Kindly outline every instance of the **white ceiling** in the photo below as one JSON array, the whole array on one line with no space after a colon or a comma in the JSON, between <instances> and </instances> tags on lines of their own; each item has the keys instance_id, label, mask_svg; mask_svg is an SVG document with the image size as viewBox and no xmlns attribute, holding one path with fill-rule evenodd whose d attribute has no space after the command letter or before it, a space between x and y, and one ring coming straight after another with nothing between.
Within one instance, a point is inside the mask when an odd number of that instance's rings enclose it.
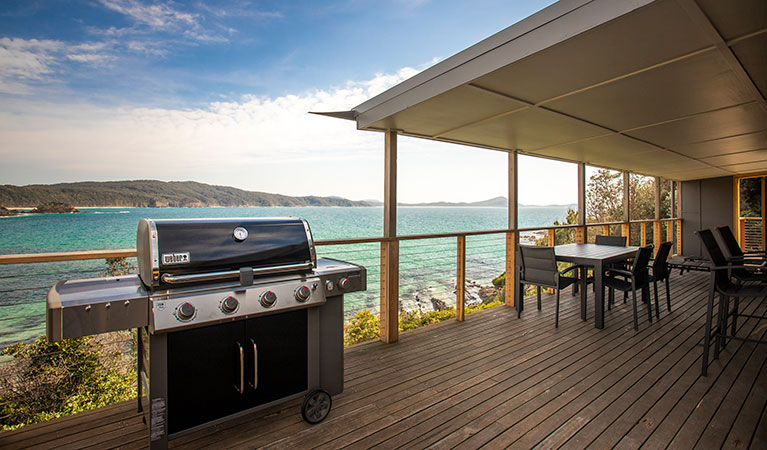
<instances>
[{"instance_id":1,"label":"white ceiling","mask_svg":"<svg viewBox=\"0 0 767 450\"><path fill-rule=\"evenodd\" d=\"M680 180L767 171L767 0L562 0L345 113L357 121L358 128L372 130L397 129L401 134L506 151L515 149L523 153Z\"/></svg>"}]
</instances>

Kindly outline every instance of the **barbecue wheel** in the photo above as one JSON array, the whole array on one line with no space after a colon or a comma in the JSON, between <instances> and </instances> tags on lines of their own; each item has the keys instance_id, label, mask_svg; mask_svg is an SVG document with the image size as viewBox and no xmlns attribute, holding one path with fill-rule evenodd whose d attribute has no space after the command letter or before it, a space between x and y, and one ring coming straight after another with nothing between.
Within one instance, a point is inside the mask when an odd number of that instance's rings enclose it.
<instances>
[{"instance_id":1,"label":"barbecue wheel","mask_svg":"<svg viewBox=\"0 0 767 450\"><path fill-rule=\"evenodd\" d=\"M303 402L301 410L302 416L307 423L314 424L318 423L324 420L328 415L332 405L332 401L330 395L324 390L319 389L311 391L307 394Z\"/></svg>"}]
</instances>

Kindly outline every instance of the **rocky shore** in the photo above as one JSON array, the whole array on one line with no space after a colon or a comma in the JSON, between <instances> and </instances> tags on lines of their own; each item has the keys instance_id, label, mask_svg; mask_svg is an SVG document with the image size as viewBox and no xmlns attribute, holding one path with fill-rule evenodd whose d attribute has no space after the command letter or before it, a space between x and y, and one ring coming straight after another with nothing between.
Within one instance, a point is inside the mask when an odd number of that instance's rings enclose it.
<instances>
[{"instance_id":1,"label":"rocky shore","mask_svg":"<svg viewBox=\"0 0 767 450\"><path fill-rule=\"evenodd\" d=\"M25 214L58 214L79 213L83 213L83 212L66 203L54 202L49 202L38 205L33 210L19 210L9 209L1 205L0 206L0 217L5 216L13 216Z\"/></svg>"}]
</instances>

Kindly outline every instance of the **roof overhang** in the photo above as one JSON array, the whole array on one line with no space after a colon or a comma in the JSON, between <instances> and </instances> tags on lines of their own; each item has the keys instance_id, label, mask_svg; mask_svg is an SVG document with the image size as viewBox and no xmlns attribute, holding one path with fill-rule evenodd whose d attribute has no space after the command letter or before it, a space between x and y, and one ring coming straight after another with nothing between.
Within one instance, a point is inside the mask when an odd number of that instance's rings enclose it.
<instances>
[{"instance_id":1,"label":"roof overhang","mask_svg":"<svg viewBox=\"0 0 767 450\"><path fill-rule=\"evenodd\" d=\"M577 162L679 180L750 173L767 169L767 3L763 0L562 0L342 114L344 118L353 118L361 130L394 130L403 135Z\"/></svg>"}]
</instances>

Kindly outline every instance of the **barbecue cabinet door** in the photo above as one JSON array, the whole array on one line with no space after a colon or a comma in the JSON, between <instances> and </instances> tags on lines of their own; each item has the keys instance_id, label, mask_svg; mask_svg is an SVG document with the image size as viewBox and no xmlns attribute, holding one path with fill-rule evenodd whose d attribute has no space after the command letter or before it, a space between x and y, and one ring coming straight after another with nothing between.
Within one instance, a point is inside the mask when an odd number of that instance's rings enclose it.
<instances>
[{"instance_id":1,"label":"barbecue cabinet door","mask_svg":"<svg viewBox=\"0 0 767 450\"><path fill-rule=\"evenodd\" d=\"M171 434L233 414L246 408L245 351L244 321L209 326L176 332L168 334L168 429Z\"/></svg>"},{"instance_id":2,"label":"barbecue cabinet door","mask_svg":"<svg viewBox=\"0 0 767 450\"><path fill-rule=\"evenodd\" d=\"M249 319L246 324L246 341L250 351L247 366L254 371L246 376L249 384L248 402L251 407L267 403L305 391L307 386L307 309L302 309Z\"/></svg>"}]
</instances>

